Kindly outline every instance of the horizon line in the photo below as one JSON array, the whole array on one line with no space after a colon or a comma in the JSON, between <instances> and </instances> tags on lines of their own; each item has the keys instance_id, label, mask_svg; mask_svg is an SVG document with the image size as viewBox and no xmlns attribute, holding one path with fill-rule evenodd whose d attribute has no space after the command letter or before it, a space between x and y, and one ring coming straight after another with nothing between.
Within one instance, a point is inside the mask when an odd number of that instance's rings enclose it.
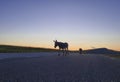
<instances>
[{"instance_id":1,"label":"horizon line","mask_svg":"<svg viewBox=\"0 0 120 82\"><path fill-rule=\"evenodd\" d=\"M16 45L6 44L0 44L0 46L13 46L20 47L24 47L37 48L41 48L50 49L59 50L57 48L53 48L45 47L31 46L20 45ZM120 51L120 50L116 50L104 47L99 47L102 48L104 48L116 51ZM70 51L79 51L76 49L70 49ZM90 49L83 49L86 50L92 50L93 48L92 48ZM96 48L95 48L94 49L98 49L100 48Z\"/></svg>"}]
</instances>

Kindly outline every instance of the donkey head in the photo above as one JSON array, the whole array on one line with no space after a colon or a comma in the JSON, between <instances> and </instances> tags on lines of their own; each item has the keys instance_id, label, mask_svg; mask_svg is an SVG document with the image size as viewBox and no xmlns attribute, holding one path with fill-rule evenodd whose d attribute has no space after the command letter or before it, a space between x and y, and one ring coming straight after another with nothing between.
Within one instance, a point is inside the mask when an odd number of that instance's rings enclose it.
<instances>
[{"instance_id":1,"label":"donkey head","mask_svg":"<svg viewBox=\"0 0 120 82\"><path fill-rule=\"evenodd\" d=\"M55 49L58 45L58 44L57 40L54 40L54 47Z\"/></svg>"}]
</instances>

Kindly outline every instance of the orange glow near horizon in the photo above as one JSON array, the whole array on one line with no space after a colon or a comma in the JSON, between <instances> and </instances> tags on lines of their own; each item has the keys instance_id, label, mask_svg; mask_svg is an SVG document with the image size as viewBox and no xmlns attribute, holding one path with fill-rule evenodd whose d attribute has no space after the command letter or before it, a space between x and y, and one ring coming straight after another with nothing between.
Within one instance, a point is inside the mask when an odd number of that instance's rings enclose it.
<instances>
[{"instance_id":1,"label":"orange glow near horizon","mask_svg":"<svg viewBox=\"0 0 120 82\"><path fill-rule=\"evenodd\" d=\"M69 44L69 50L79 50L79 48L82 48L84 50L98 48L106 48L114 50L120 51L120 47L119 46L118 47L116 43L116 45L114 44L115 45L110 44L112 45L102 46L103 45L99 46L101 45L97 46L90 46L82 44L83 45L75 45ZM49 44L42 43L44 44L36 43L37 44L26 43L13 43L15 44L11 43L7 43L3 45L10 45L19 46L32 47L45 48L49 48L54 49L54 43L49 43L51 44L47 43ZM58 49L58 48L59 47L55 48ZM1 43L1 45L2 45L2 44Z\"/></svg>"}]
</instances>

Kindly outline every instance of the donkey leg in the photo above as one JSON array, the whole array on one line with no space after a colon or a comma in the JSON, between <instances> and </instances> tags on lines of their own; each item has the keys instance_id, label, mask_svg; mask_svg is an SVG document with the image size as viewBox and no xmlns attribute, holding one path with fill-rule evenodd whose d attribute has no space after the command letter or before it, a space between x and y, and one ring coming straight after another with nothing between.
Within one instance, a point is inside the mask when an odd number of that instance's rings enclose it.
<instances>
[{"instance_id":1,"label":"donkey leg","mask_svg":"<svg viewBox=\"0 0 120 82\"><path fill-rule=\"evenodd\" d=\"M65 56L68 55L69 55L68 50L69 49L65 49Z\"/></svg>"},{"instance_id":2,"label":"donkey leg","mask_svg":"<svg viewBox=\"0 0 120 82\"><path fill-rule=\"evenodd\" d=\"M64 57L64 50L62 50L63 54Z\"/></svg>"},{"instance_id":3,"label":"donkey leg","mask_svg":"<svg viewBox=\"0 0 120 82\"><path fill-rule=\"evenodd\" d=\"M67 54L66 50L64 49L62 49L63 56L66 56Z\"/></svg>"},{"instance_id":4,"label":"donkey leg","mask_svg":"<svg viewBox=\"0 0 120 82\"><path fill-rule=\"evenodd\" d=\"M65 48L64 52L64 56L66 56L67 55L66 50Z\"/></svg>"},{"instance_id":5,"label":"donkey leg","mask_svg":"<svg viewBox=\"0 0 120 82\"><path fill-rule=\"evenodd\" d=\"M59 57L60 55L61 50L59 48L58 55Z\"/></svg>"}]
</instances>

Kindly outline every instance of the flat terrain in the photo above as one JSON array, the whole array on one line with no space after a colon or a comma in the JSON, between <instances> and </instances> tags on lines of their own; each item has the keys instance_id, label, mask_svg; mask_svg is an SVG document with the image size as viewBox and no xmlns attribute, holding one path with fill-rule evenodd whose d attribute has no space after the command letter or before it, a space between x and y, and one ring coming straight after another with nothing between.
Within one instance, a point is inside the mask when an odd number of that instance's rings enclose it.
<instances>
[{"instance_id":1,"label":"flat terrain","mask_svg":"<svg viewBox=\"0 0 120 82\"><path fill-rule=\"evenodd\" d=\"M100 55L86 54L88 55L80 55L76 53L71 53L70 55L66 56L57 56L57 54L55 53L45 53L41 52L43 53L26 53L12 54L14 53L7 54L9 53L0 54L0 82L120 82L120 59L114 59Z\"/></svg>"}]
</instances>

